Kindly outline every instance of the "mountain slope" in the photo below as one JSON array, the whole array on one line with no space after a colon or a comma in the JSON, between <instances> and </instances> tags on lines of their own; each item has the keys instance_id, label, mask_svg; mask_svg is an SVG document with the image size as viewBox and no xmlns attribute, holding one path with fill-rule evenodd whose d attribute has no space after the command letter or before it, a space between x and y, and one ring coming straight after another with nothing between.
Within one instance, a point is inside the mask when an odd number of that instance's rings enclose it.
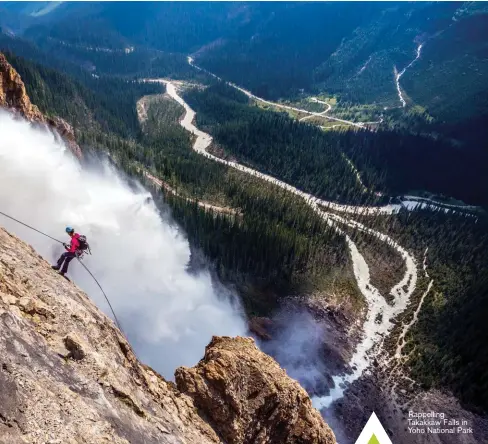
<instances>
[{"instance_id":1,"label":"mountain slope","mask_svg":"<svg viewBox=\"0 0 488 444\"><path fill-rule=\"evenodd\" d=\"M486 85L486 77L488 73L488 14L473 14L454 21L437 36L426 42L422 56L414 66L407 72L402 80L403 86L413 101L427 107L429 113L437 117L440 121L455 122L464 121L484 115L488 116L488 93Z\"/></svg>"},{"instance_id":2,"label":"mountain slope","mask_svg":"<svg viewBox=\"0 0 488 444\"><path fill-rule=\"evenodd\" d=\"M238 365L241 371L220 375L220 381L228 395L222 397L214 392L204 394L212 402L195 406L194 402L151 369L138 361L131 347L121 333L77 287L52 271L49 265L29 246L0 228L0 355L2 363L0 371L0 443L14 442L43 443L47 440L96 443L222 443L220 436L228 436L228 424L214 418L211 428L203 417L219 418L219 409L233 411L232 396L240 396L246 403L245 414L257 419L241 433L239 421L244 419L244 410L235 414L235 427L231 443L276 443L274 430L281 424L291 429L299 443L335 443L334 436L315 409L303 389L286 375L273 360L258 350L250 338L214 338L200 364L213 369L217 364L229 368ZM273 409L285 419L285 423L270 424L267 428L260 428L259 423L267 418L271 393L275 394ZM193 397L201 390L190 370L180 370L186 372L185 385L194 384ZM289 399L302 399L300 410ZM240 359L243 347L246 351L247 361ZM295 442L285 434L282 442ZM259 438L250 442L248 433ZM294 424L304 425L299 433Z\"/></svg>"},{"instance_id":3,"label":"mountain slope","mask_svg":"<svg viewBox=\"0 0 488 444\"><path fill-rule=\"evenodd\" d=\"M1 321L0 354L3 365L0 371L1 397L0 405L2 437L7 430L9 437L2 442L45 443L45 436L65 442L171 442L216 443L220 442L215 433L196 415L189 399L180 395L165 381L152 370L138 362L130 346L118 330L78 288L53 272L48 263L38 256L32 248L0 228L0 273Z\"/></svg>"},{"instance_id":4,"label":"mountain slope","mask_svg":"<svg viewBox=\"0 0 488 444\"><path fill-rule=\"evenodd\" d=\"M197 63L225 78L250 89L259 96L274 98L297 95L302 89L308 92L319 91L339 95L342 101L357 103L375 103L390 107L401 107L395 83L395 69L398 73L413 60L418 44L423 44L423 55L402 77L401 86L409 104L418 104L439 120L457 121L466 116L474 116L486 101L477 95L487 96L483 80L488 71L485 59L487 35L486 20L488 9L478 2L358 3L353 8L347 3L220 3L192 4L176 3L114 3L64 4L41 16L31 15L41 7L35 4L20 8L8 1L0 4L6 12L1 22L49 50L54 50L67 59L92 66L104 63L99 56L107 51L119 51L136 46L135 53L123 59L134 72L133 59L147 59L143 53L135 54L143 48L162 50L176 69L184 70L179 55L194 53ZM97 47L103 51L95 57L84 50ZM117 62L110 70L121 70L121 63ZM460 82L464 91L454 88Z\"/></svg>"},{"instance_id":5,"label":"mountain slope","mask_svg":"<svg viewBox=\"0 0 488 444\"><path fill-rule=\"evenodd\" d=\"M451 22L452 15L458 7L457 3L397 3L390 4L363 26L356 29L342 41L334 53L315 70L315 81L325 90L340 94L346 100L357 102L383 102L390 106L400 106L394 79L394 68L400 71L414 59L417 46L448 26Z\"/></svg>"},{"instance_id":6,"label":"mountain slope","mask_svg":"<svg viewBox=\"0 0 488 444\"><path fill-rule=\"evenodd\" d=\"M259 96L267 98L275 98L297 93L302 88L309 90L314 87L313 69L333 54L342 41L356 28L364 25L379 12L381 7L373 3L360 4L353 10L345 3L305 3L295 2L271 7L265 18L252 26L242 27L234 35L222 36L222 42L204 48L196 54L196 59L199 64L225 78L250 89Z\"/></svg>"}]
</instances>

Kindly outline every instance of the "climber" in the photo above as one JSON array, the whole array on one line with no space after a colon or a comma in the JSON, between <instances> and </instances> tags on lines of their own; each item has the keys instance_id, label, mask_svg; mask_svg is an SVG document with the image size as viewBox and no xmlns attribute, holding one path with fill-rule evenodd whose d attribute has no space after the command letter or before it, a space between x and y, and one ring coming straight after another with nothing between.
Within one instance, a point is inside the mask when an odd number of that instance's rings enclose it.
<instances>
[{"instance_id":1,"label":"climber","mask_svg":"<svg viewBox=\"0 0 488 444\"><path fill-rule=\"evenodd\" d=\"M70 245L66 244L63 244L67 251L61 255L56 265L51 266L55 270L60 270L59 272L63 277L68 270L69 263L72 259L76 257L79 250L80 244L79 240L80 236L78 233L75 233L74 229L70 227L66 227L66 232L71 238Z\"/></svg>"}]
</instances>

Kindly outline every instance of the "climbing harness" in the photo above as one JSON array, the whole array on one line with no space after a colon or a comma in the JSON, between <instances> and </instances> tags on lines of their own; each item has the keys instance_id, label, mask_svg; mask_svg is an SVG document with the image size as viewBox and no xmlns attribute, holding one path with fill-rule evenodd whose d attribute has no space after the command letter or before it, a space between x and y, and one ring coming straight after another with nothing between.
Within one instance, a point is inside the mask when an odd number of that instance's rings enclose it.
<instances>
[{"instance_id":1,"label":"climbing harness","mask_svg":"<svg viewBox=\"0 0 488 444\"><path fill-rule=\"evenodd\" d=\"M120 331L124 334L120 324L117 318L113 308L107 296L102 287L98 281L92 273L81 260L85 251L84 249L80 252L76 252L76 257L80 263L90 275L96 283L100 289L107 302L114 317L116 324ZM24 226L57 242L65 246L65 242L63 242L23 222L11 216L0 211L0 214ZM88 244L86 244L90 255L91 253Z\"/></svg>"}]
</instances>

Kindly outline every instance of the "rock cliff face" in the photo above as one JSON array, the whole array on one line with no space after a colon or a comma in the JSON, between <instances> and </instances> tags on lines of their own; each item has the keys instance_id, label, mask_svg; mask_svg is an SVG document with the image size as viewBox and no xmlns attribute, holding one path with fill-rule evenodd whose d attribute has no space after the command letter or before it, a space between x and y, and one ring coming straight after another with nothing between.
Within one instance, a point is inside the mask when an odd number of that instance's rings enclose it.
<instances>
[{"instance_id":1,"label":"rock cliff face","mask_svg":"<svg viewBox=\"0 0 488 444\"><path fill-rule=\"evenodd\" d=\"M51 270L50 265L29 246L0 227L0 444L37 443L169 443L173 444L248 443L335 443L333 435L311 403L304 390L283 371L274 360L258 350L252 339L215 337L207 348L204 359L193 369L182 368L177 370L178 389L151 369L138 361L131 347L112 321L102 314L83 292Z\"/></svg>"},{"instance_id":2,"label":"rock cliff face","mask_svg":"<svg viewBox=\"0 0 488 444\"><path fill-rule=\"evenodd\" d=\"M71 150L78 158L82 158L82 152L75 140L73 129L68 123L59 117L51 118L45 117L40 111L37 106L32 104L26 92L25 86L21 78L14 68L10 65L4 55L0 52L0 106L11 110L18 113L29 121L40 124L44 124L61 136Z\"/></svg>"},{"instance_id":3,"label":"rock cliff face","mask_svg":"<svg viewBox=\"0 0 488 444\"><path fill-rule=\"evenodd\" d=\"M205 412L214 428L229 444L254 443L286 444L307 443L335 443L334 435L322 419L318 411L312 408L311 401L304 389L287 375L272 358L258 351L252 338L241 338L237 341L227 337L214 337L206 349L205 356L196 367L190 369L181 367L175 372L178 389L192 398L198 408Z\"/></svg>"}]
</instances>

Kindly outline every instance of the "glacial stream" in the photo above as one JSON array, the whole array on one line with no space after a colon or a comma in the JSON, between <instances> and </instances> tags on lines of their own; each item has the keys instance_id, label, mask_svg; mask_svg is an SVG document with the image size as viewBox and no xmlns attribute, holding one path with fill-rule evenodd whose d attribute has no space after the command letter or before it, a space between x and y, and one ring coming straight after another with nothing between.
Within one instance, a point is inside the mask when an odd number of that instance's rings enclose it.
<instances>
[{"instance_id":1,"label":"glacial stream","mask_svg":"<svg viewBox=\"0 0 488 444\"><path fill-rule=\"evenodd\" d=\"M402 107L406 107L406 102L403 96L400 84L400 80L401 78L410 67L420 58L423 45L424 44L419 44L416 51L416 57L405 67L404 67L402 71L396 73L395 80L397 90L399 99L402 104Z\"/></svg>"},{"instance_id":2,"label":"glacial stream","mask_svg":"<svg viewBox=\"0 0 488 444\"><path fill-rule=\"evenodd\" d=\"M417 266L414 259L408 252L392 239L380 232L371 229L347 217L348 213L362 212L371 215L379 213L389 214L398 210L397 206L392 205L381 207L358 207L325 201L318 198L278 179L235 162L222 159L206 151L212 143L212 136L200 130L194 125L195 113L179 94L174 83L163 79L152 79L148 81L165 83L169 95L185 108L185 114L180 122L183 127L195 136L193 148L196 152L214 161L269 182L286 190L304 199L321 218L339 232L345 236L353 264L353 270L359 288L367 303L368 311L363 328L364 332L363 336L356 348L349 365L353 369L352 373L333 376L335 386L329 395L314 398L313 403L319 409L329 406L333 401L341 398L348 383L357 380L370 364L373 353L381 342L384 336L393 326L392 322L407 306L411 296L416 287L417 277ZM391 306L375 287L371 285L368 265L351 238L344 232L343 227L355 228L388 243L393 248L399 253L406 263L406 271L401 281L390 292L393 299ZM347 215L341 216L326 211L327 207Z\"/></svg>"}]
</instances>

